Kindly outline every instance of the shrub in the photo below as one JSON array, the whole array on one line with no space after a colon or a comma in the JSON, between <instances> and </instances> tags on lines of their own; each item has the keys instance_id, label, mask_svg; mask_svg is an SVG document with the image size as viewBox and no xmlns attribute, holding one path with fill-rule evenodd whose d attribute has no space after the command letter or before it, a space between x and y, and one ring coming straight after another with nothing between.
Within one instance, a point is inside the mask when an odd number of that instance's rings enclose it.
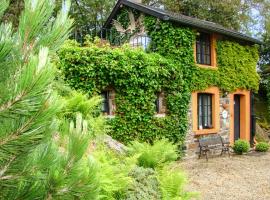
<instances>
[{"instance_id":1,"label":"shrub","mask_svg":"<svg viewBox=\"0 0 270 200\"><path fill-rule=\"evenodd\" d=\"M257 144L255 150L261 152L267 152L269 149L269 144L265 142L261 142Z\"/></svg>"},{"instance_id":2,"label":"shrub","mask_svg":"<svg viewBox=\"0 0 270 200\"><path fill-rule=\"evenodd\" d=\"M165 200L176 200L180 199L183 200L187 200L192 198L198 196L196 193L188 192L186 192L184 188L186 184L187 180L185 174L181 171L177 169L171 169L169 166L165 167L161 170L159 172L158 178L162 195L162 199Z\"/></svg>"},{"instance_id":3,"label":"shrub","mask_svg":"<svg viewBox=\"0 0 270 200\"><path fill-rule=\"evenodd\" d=\"M235 143L233 147L235 153L240 154L242 154L248 152L248 151L250 148L250 143L249 145L248 141L243 140L239 139L240 140L235 141Z\"/></svg>"},{"instance_id":4,"label":"shrub","mask_svg":"<svg viewBox=\"0 0 270 200\"><path fill-rule=\"evenodd\" d=\"M133 182L132 177L129 176L129 172L136 166L136 160L126 157L127 156L117 154L105 146L101 144L97 144L97 146L93 153L93 156L97 163L99 169L98 171L98 175L100 186L100 194L103 200L110 199L123 199L125 195L127 190Z\"/></svg>"},{"instance_id":5,"label":"shrub","mask_svg":"<svg viewBox=\"0 0 270 200\"><path fill-rule=\"evenodd\" d=\"M146 199L150 199L161 200L161 193L159 183L157 177L157 173L152 169L148 168L148 169L140 167L136 167L131 171L130 175L134 180L134 182L127 192L126 199L129 200Z\"/></svg>"},{"instance_id":6,"label":"shrub","mask_svg":"<svg viewBox=\"0 0 270 200\"><path fill-rule=\"evenodd\" d=\"M165 164L165 163L169 163L176 160L178 156L177 153L177 146L172 144L168 140L164 139L156 141L155 141L153 145L146 143L140 143L137 141L133 142L129 148L129 152L133 155L137 155L138 156L137 165L141 167L148 168L153 168L153 169L161 166Z\"/></svg>"}]
</instances>

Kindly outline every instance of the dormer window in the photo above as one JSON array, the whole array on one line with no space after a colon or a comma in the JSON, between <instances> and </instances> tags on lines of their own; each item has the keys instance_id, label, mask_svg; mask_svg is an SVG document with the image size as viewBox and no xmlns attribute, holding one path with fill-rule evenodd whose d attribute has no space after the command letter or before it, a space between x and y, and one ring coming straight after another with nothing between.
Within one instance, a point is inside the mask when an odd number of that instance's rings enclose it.
<instances>
[{"instance_id":1,"label":"dormer window","mask_svg":"<svg viewBox=\"0 0 270 200\"><path fill-rule=\"evenodd\" d=\"M206 33L200 33L197 35L196 42L196 63L198 64L207 65L211 65L211 35Z\"/></svg>"}]
</instances>

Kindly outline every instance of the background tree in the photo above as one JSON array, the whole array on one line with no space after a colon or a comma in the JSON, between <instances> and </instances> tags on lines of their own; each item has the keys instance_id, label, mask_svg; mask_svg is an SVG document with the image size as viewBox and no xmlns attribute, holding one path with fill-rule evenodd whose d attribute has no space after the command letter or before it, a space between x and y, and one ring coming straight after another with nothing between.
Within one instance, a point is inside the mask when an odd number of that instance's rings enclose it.
<instances>
[{"instance_id":1,"label":"background tree","mask_svg":"<svg viewBox=\"0 0 270 200\"><path fill-rule=\"evenodd\" d=\"M84 37L84 35L92 33L99 31L102 26L111 12L113 8L117 1L118 0L102 0L104 1L96 0L73 0L71 6L70 16L73 18L75 22L73 32L72 32L76 38L80 38ZM59 7L61 0L57 0L57 4Z\"/></svg>"},{"instance_id":2,"label":"background tree","mask_svg":"<svg viewBox=\"0 0 270 200\"><path fill-rule=\"evenodd\" d=\"M10 0L10 4L5 13L2 19L2 21L7 21L12 22L13 26L16 27L18 26L19 18L20 14L24 7L24 1L22 0Z\"/></svg>"},{"instance_id":3,"label":"background tree","mask_svg":"<svg viewBox=\"0 0 270 200\"><path fill-rule=\"evenodd\" d=\"M168 10L175 12L205 20L214 22L224 26L225 27L250 34L249 28L255 24L258 23L257 19L254 15L258 10L265 2L265 0L222 0L224 1L216 0L143 0L146 4L158 7L163 7Z\"/></svg>"}]
</instances>

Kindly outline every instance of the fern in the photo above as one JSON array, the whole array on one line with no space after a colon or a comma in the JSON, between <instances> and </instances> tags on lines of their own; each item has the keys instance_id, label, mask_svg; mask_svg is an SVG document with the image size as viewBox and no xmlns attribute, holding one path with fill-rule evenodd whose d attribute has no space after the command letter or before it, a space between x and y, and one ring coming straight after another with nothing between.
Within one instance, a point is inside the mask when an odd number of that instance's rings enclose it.
<instances>
[{"instance_id":1,"label":"fern","mask_svg":"<svg viewBox=\"0 0 270 200\"><path fill-rule=\"evenodd\" d=\"M168 166L167 166L160 170L158 174L158 178L162 194L162 199L165 200L188 200L190 199L198 196L198 194L189 192L186 192L184 188L187 182L187 181L186 177L184 173L178 169L173 169Z\"/></svg>"},{"instance_id":2,"label":"fern","mask_svg":"<svg viewBox=\"0 0 270 200\"><path fill-rule=\"evenodd\" d=\"M97 149L94 152L94 156L98 163L99 171L98 175L100 182L101 191L100 194L101 194L100 198L106 200L117 199L121 199L125 197L126 191L128 187L132 184L132 178L128 176L129 172L134 168L136 164L134 159L125 157L126 156L116 154L103 145L99 145Z\"/></svg>"},{"instance_id":3,"label":"fern","mask_svg":"<svg viewBox=\"0 0 270 200\"><path fill-rule=\"evenodd\" d=\"M172 162L176 160L178 156L177 153L177 149L176 145L174 145L167 140L165 139L161 139L163 140L159 140L155 141L153 145L151 145L147 143L140 143L137 141L132 142L132 143L129 147L129 153L132 155L137 155L138 157L138 166L139 166L147 168L156 168L161 167L168 163Z\"/></svg>"},{"instance_id":4,"label":"fern","mask_svg":"<svg viewBox=\"0 0 270 200\"><path fill-rule=\"evenodd\" d=\"M76 117L77 113L81 113L83 118L88 122L89 130L90 128L91 132L92 137L93 137L104 134L105 133L109 130L109 126L105 124L107 123L106 122L101 114L100 116L100 109L101 99L99 96L95 96L90 98L85 94L72 90L71 89L67 87L59 89L59 85L58 88L58 93L62 94L61 98L62 100L62 107L63 107L60 113L58 113L58 118L63 119L70 120L74 120ZM64 94L66 93L62 90L70 91L69 94Z\"/></svg>"}]
</instances>

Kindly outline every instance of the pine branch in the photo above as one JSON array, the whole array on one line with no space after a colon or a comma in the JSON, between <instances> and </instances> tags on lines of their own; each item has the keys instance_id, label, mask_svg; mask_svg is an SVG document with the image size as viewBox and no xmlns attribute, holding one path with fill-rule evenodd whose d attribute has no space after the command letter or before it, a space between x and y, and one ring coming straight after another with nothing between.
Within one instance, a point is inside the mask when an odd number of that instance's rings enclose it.
<instances>
[{"instance_id":1,"label":"pine branch","mask_svg":"<svg viewBox=\"0 0 270 200\"><path fill-rule=\"evenodd\" d=\"M0 116L0 182L1 198L8 199L25 199L28 190L35 191L29 193L29 199L36 199L35 195L39 196L39 191L38 186L32 185L28 187L29 181L41 178L36 175L28 176L30 172L25 169L29 167L29 163L25 161L26 157L52 134L52 130L53 120L58 110L56 102L51 102L52 98L51 84L54 78L54 74L55 70L50 62L50 58L68 37L72 25L72 21L68 16L70 1L67 1L55 20L52 17L54 5L51 0L25 0L25 8L21 15L19 25L16 31L12 30L11 24L0 24L0 31ZM7 6L6 0L0 0L0 15L2 15ZM44 47L50 48L48 52ZM30 166L34 168L37 166Z\"/></svg>"},{"instance_id":2,"label":"pine branch","mask_svg":"<svg viewBox=\"0 0 270 200\"><path fill-rule=\"evenodd\" d=\"M24 123L22 127L20 127L16 130L13 132L8 134L9 136L5 138L6 139L0 141L0 146L4 146L5 145L13 140L19 139L18 138L19 136L28 130L31 126L35 119L36 118L40 117L41 113L45 111L45 105L44 108L39 110L40 111L33 116L26 122ZM34 130L31 131L35 132L42 128L43 127L39 127Z\"/></svg>"},{"instance_id":3,"label":"pine branch","mask_svg":"<svg viewBox=\"0 0 270 200\"><path fill-rule=\"evenodd\" d=\"M7 8L9 3L8 2L7 0L0 0L0 19L1 19L4 13Z\"/></svg>"}]
</instances>

